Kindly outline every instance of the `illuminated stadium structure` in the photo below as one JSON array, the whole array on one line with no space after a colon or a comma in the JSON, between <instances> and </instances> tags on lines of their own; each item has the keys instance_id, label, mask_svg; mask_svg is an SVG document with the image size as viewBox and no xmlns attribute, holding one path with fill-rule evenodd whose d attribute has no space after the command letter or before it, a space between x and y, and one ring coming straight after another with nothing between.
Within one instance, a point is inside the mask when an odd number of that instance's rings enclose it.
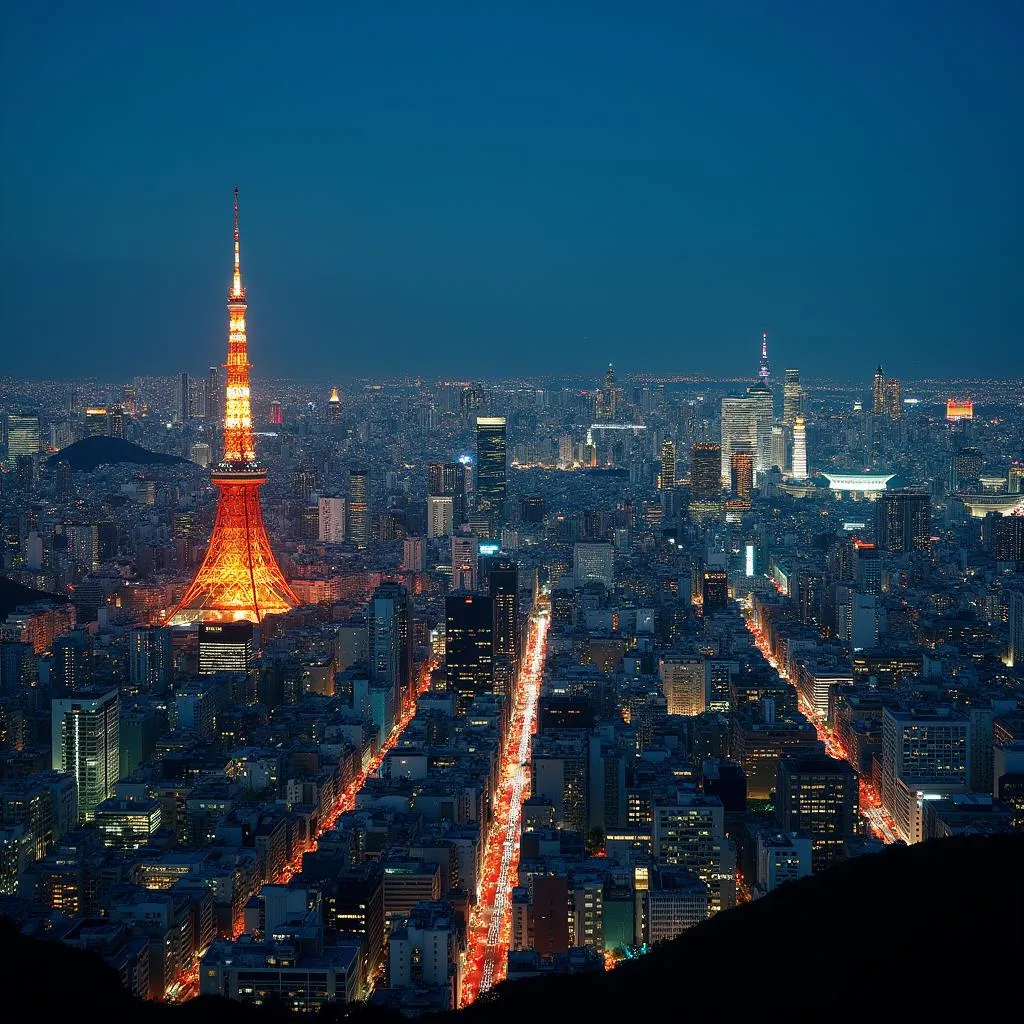
<instances>
[{"instance_id":1,"label":"illuminated stadium structure","mask_svg":"<svg viewBox=\"0 0 1024 1024\"><path fill-rule=\"evenodd\" d=\"M999 512L1002 516L1019 515L1024 515L1024 493L994 493L966 494L962 493L954 496L961 501L972 517L982 519L990 512Z\"/></svg>"},{"instance_id":2,"label":"illuminated stadium structure","mask_svg":"<svg viewBox=\"0 0 1024 1024\"><path fill-rule=\"evenodd\" d=\"M886 474L847 472L838 472L834 473L822 472L821 474L828 482L830 489L835 491L869 493L880 492L886 490L889 483L897 475L893 473Z\"/></svg>"}]
</instances>

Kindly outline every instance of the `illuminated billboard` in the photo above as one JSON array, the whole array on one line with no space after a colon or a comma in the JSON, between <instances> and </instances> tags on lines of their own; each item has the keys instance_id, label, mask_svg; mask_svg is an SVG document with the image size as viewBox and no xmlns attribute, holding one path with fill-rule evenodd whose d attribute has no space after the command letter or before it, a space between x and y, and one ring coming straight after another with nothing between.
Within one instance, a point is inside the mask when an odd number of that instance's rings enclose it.
<instances>
[{"instance_id":1,"label":"illuminated billboard","mask_svg":"<svg viewBox=\"0 0 1024 1024\"><path fill-rule=\"evenodd\" d=\"M946 404L946 420L951 423L965 421L969 421L973 419L973 401L969 399L956 399L950 398Z\"/></svg>"}]
</instances>

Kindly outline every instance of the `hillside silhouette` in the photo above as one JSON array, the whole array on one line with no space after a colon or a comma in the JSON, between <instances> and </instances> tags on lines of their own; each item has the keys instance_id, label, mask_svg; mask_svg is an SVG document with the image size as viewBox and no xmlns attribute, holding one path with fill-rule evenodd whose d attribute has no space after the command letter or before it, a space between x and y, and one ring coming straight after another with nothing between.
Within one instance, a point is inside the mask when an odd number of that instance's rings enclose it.
<instances>
[{"instance_id":1,"label":"hillside silhouette","mask_svg":"<svg viewBox=\"0 0 1024 1024\"><path fill-rule=\"evenodd\" d=\"M712 1014L729 1021L747 1015L756 1020L886 1020L898 1015L948 1014L964 1002L978 1015L1014 999L1016 964L1024 963L1024 835L948 839L858 858L816 876L785 886L759 901L724 913L646 955L607 973L530 979L505 984L464 1011L431 1019L479 1024L538 1024L549 1021L629 1021L639 1013L682 1019ZM135 1001L120 988L115 973L93 954L20 936L9 921L0 926L0 959L7 971L9 997L24 993L36 1012L88 1019L101 1015L146 1024L150 1021L227 1024L297 1019L281 1006L252 1007L206 997L177 1008ZM401 1020L393 1012L361 1007L332 1007L313 1019L357 1021L372 1024Z\"/></svg>"},{"instance_id":2,"label":"hillside silhouette","mask_svg":"<svg viewBox=\"0 0 1024 1024\"><path fill-rule=\"evenodd\" d=\"M68 463L73 471L91 472L102 465L126 464L157 465L190 464L188 459L175 455L152 451L134 443L120 438L103 436L95 436L81 439L53 454L47 459L48 465L52 467L61 462Z\"/></svg>"}]
</instances>

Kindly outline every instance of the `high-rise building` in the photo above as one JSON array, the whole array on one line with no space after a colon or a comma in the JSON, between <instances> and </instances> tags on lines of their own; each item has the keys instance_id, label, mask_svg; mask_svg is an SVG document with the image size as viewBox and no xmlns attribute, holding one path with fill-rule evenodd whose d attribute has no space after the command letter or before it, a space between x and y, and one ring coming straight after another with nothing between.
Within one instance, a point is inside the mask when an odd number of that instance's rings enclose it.
<instances>
[{"instance_id":1,"label":"high-rise building","mask_svg":"<svg viewBox=\"0 0 1024 1024\"><path fill-rule=\"evenodd\" d=\"M520 518L523 524L538 525L544 522L546 511L545 499L541 496L526 496L521 499L520 506Z\"/></svg>"},{"instance_id":2,"label":"high-rise building","mask_svg":"<svg viewBox=\"0 0 1024 1024\"><path fill-rule=\"evenodd\" d=\"M209 468L212 462L213 456L213 452L211 446L204 442L196 442L190 446L190 460L203 468Z\"/></svg>"},{"instance_id":3,"label":"high-rise building","mask_svg":"<svg viewBox=\"0 0 1024 1024\"><path fill-rule=\"evenodd\" d=\"M783 423L772 425L771 432L771 445L772 449L771 460L771 465L786 473L788 467L787 452L787 434L790 429Z\"/></svg>"},{"instance_id":4,"label":"high-rise building","mask_svg":"<svg viewBox=\"0 0 1024 1024\"><path fill-rule=\"evenodd\" d=\"M313 469L300 466L294 470L292 478L292 497L298 501L305 504L310 502L317 487L316 473Z\"/></svg>"},{"instance_id":5,"label":"high-rise building","mask_svg":"<svg viewBox=\"0 0 1024 1024\"><path fill-rule=\"evenodd\" d=\"M360 550L369 547L371 536L370 492L370 478L368 468L352 469L349 474L349 494L347 506L347 536Z\"/></svg>"},{"instance_id":6,"label":"high-rise building","mask_svg":"<svg viewBox=\"0 0 1024 1024\"><path fill-rule=\"evenodd\" d=\"M676 482L676 457L675 444L671 437L665 436L661 446L661 472L659 480L659 487L663 490L671 490L675 488Z\"/></svg>"},{"instance_id":7,"label":"high-rise building","mask_svg":"<svg viewBox=\"0 0 1024 1024\"><path fill-rule=\"evenodd\" d=\"M732 455L737 452L749 452L754 458L753 468L755 473L762 473L771 469L773 404L771 391L762 379L747 389L745 397L727 397L721 400L721 478L724 486L729 482Z\"/></svg>"},{"instance_id":8,"label":"high-rise building","mask_svg":"<svg viewBox=\"0 0 1024 1024\"><path fill-rule=\"evenodd\" d=\"M500 690L511 697L518 676L519 646L519 576L517 563L507 555L501 553L491 557L487 577L488 591L493 603L494 619L493 641L495 664L495 681L501 683ZM507 681L498 677L507 673Z\"/></svg>"},{"instance_id":9,"label":"high-rise building","mask_svg":"<svg viewBox=\"0 0 1024 1024\"><path fill-rule=\"evenodd\" d=\"M453 527L456 528L466 521L467 508L466 501L466 469L460 462L432 462L428 464L427 481L427 497L451 497L453 502L452 517ZM452 532L450 528L447 533L438 535L445 535Z\"/></svg>"},{"instance_id":10,"label":"high-rise building","mask_svg":"<svg viewBox=\"0 0 1024 1024\"><path fill-rule=\"evenodd\" d=\"M7 413L6 420L7 464L11 468L17 465L18 456L36 457L40 449L40 434L39 415L29 412Z\"/></svg>"},{"instance_id":11,"label":"high-rise building","mask_svg":"<svg viewBox=\"0 0 1024 1024\"><path fill-rule=\"evenodd\" d=\"M783 422L790 427L794 424L797 414L803 412L803 392L798 369L786 369L784 374L783 395Z\"/></svg>"},{"instance_id":12,"label":"high-rise building","mask_svg":"<svg viewBox=\"0 0 1024 1024\"><path fill-rule=\"evenodd\" d=\"M112 796L119 777L119 692L115 689L93 694L78 694L72 697L53 699L51 703L51 764L53 769L73 775L77 783L79 821L92 821L96 805Z\"/></svg>"},{"instance_id":13,"label":"high-rise building","mask_svg":"<svg viewBox=\"0 0 1024 1024\"><path fill-rule=\"evenodd\" d=\"M859 797L859 784L856 772L848 762L823 755L806 755L791 759L783 758L778 764L776 792L776 814L780 827L791 833L804 833L811 838L813 871L826 869L842 857L844 840L857 832Z\"/></svg>"},{"instance_id":14,"label":"high-rise building","mask_svg":"<svg viewBox=\"0 0 1024 1024\"><path fill-rule=\"evenodd\" d=\"M488 595L458 592L446 596L445 676L447 690L455 696L457 713L463 716L478 693L492 693L494 685L494 622L493 599Z\"/></svg>"},{"instance_id":15,"label":"high-rise building","mask_svg":"<svg viewBox=\"0 0 1024 1024\"><path fill-rule=\"evenodd\" d=\"M609 592L614 586L614 547L607 543L575 543L574 550L573 573L578 585L591 580L600 581Z\"/></svg>"},{"instance_id":16,"label":"high-rise building","mask_svg":"<svg viewBox=\"0 0 1024 1024\"><path fill-rule=\"evenodd\" d=\"M806 423L803 415L798 413L795 417L793 425L793 448L791 476L797 480L806 479L808 466L807 455Z\"/></svg>"},{"instance_id":17,"label":"high-rise building","mask_svg":"<svg viewBox=\"0 0 1024 1024\"><path fill-rule=\"evenodd\" d=\"M331 391L327 404L327 421L332 424L336 424L340 422L341 418L342 406L340 396L337 387L333 387Z\"/></svg>"},{"instance_id":18,"label":"high-rise building","mask_svg":"<svg viewBox=\"0 0 1024 1024\"><path fill-rule=\"evenodd\" d=\"M410 697L413 677L412 605L408 590L399 583L387 582L379 585L374 591L367 608L370 672L371 682L392 687L396 719Z\"/></svg>"},{"instance_id":19,"label":"high-rise building","mask_svg":"<svg viewBox=\"0 0 1024 1024\"><path fill-rule=\"evenodd\" d=\"M672 655L663 657L659 661L659 673L663 694L666 698L668 715L694 716L703 713L706 707L706 691L707 687L705 661L702 656L689 656Z\"/></svg>"},{"instance_id":20,"label":"high-rise building","mask_svg":"<svg viewBox=\"0 0 1024 1024\"><path fill-rule=\"evenodd\" d=\"M880 365L876 370L873 376L872 387L872 414L876 416L884 415L886 411L885 400L885 379L882 367Z\"/></svg>"},{"instance_id":21,"label":"high-rise building","mask_svg":"<svg viewBox=\"0 0 1024 1024\"><path fill-rule=\"evenodd\" d=\"M874 522L876 543L881 550L892 552L908 552L915 549L928 550L931 536L931 503L929 494L909 491L887 491L882 493L876 504Z\"/></svg>"},{"instance_id":22,"label":"high-rise building","mask_svg":"<svg viewBox=\"0 0 1024 1024\"><path fill-rule=\"evenodd\" d=\"M723 484L721 465L721 446L710 442L698 442L691 447L691 469L690 473L692 500L697 501L714 501L720 498Z\"/></svg>"},{"instance_id":23,"label":"high-rise building","mask_svg":"<svg viewBox=\"0 0 1024 1024\"><path fill-rule=\"evenodd\" d=\"M272 400L269 407L268 416L268 424L271 426L279 426L283 425L283 416L282 405L279 400Z\"/></svg>"},{"instance_id":24,"label":"high-rise building","mask_svg":"<svg viewBox=\"0 0 1024 1024\"><path fill-rule=\"evenodd\" d=\"M223 427L220 405L220 396L219 373L217 366L210 366L206 381L206 417L212 428L218 430Z\"/></svg>"},{"instance_id":25,"label":"high-rise building","mask_svg":"<svg viewBox=\"0 0 1024 1024\"><path fill-rule=\"evenodd\" d=\"M732 454L730 461L730 488L733 494L740 498L750 499L753 490L754 458L752 453L745 451L737 451Z\"/></svg>"},{"instance_id":26,"label":"high-rise building","mask_svg":"<svg viewBox=\"0 0 1024 1024\"><path fill-rule=\"evenodd\" d=\"M1012 591L1009 596L1008 609L1009 631L1009 662L1011 667L1018 667L1024 665L1024 591Z\"/></svg>"},{"instance_id":27,"label":"high-rise building","mask_svg":"<svg viewBox=\"0 0 1024 1024\"><path fill-rule=\"evenodd\" d=\"M192 400L192 378L188 372L181 372L178 378L176 393L176 421L180 424L186 424L191 417L193 405Z\"/></svg>"},{"instance_id":28,"label":"high-rise building","mask_svg":"<svg viewBox=\"0 0 1024 1024\"><path fill-rule=\"evenodd\" d=\"M970 742L971 724L968 716L945 707L916 708L901 710L885 707L882 712L882 754L881 803L893 820L900 838L909 843L919 842L923 838L922 815L924 801L952 793L965 792L969 783L971 755Z\"/></svg>"},{"instance_id":29,"label":"high-rise building","mask_svg":"<svg viewBox=\"0 0 1024 1024\"><path fill-rule=\"evenodd\" d=\"M443 496L427 495L427 538L434 538L453 535L454 530L455 508L455 499L451 496Z\"/></svg>"},{"instance_id":30,"label":"high-rise building","mask_svg":"<svg viewBox=\"0 0 1024 1024\"><path fill-rule=\"evenodd\" d=\"M407 572L419 573L424 571L425 565L424 537L420 536L407 536L403 543L403 554L402 567Z\"/></svg>"},{"instance_id":31,"label":"high-rise building","mask_svg":"<svg viewBox=\"0 0 1024 1024\"><path fill-rule=\"evenodd\" d=\"M246 322L246 292L242 284L238 219L238 196L236 188L234 207L234 264L232 284L228 299L229 331L223 431L224 448L222 461L217 464L211 479L218 492L217 513L212 538L203 562L182 600L169 619L169 624L185 625L200 621L229 622L241 619L258 622L267 614L282 614L301 603L287 583L271 547L263 521L259 490L266 481L266 471L257 458L251 412Z\"/></svg>"},{"instance_id":32,"label":"high-rise building","mask_svg":"<svg viewBox=\"0 0 1024 1024\"><path fill-rule=\"evenodd\" d=\"M473 591L477 589L478 573L479 542L476 534L470 531L457 533L452 536L452 589L460 591Z\"/></svg>"},{"instance_id":33,"label":"high-rise building","mask_svg":"<svg viewBox=\"0 0 1024 1024\"><path fill-rule=\"evenodd\" d=\"M903 405L900 379L890 378L885 381L884 399L885 413L893 421L903 419Z\"/></svg>"},{"instance_id":34,"label":"high-rise building","mask_svg":"<svg viewBox=\"0 0 1024 1024\"><path fill-rule=\"evenodd\" d=\"M605 377L604 386L597 391L595 406L595 417L598 422L613 422L617 415L618 391L613 366L609 364Z\"/></svg>"},{"instance_id":35,"label":"high-rise building","mask_svg":"<svg viewBox=\"0 0 1024 1024\"><path fill-rule=\"evenodd\" d=\"M951 493L963 492L967 493L976 492L981 489L980 479L985 460L983 453L979 449L972 447L965 447L956 452L951 461L949 480L949 489Z\"/></svg>"},{"instance_id":36,"label":"high-rise building","mask_svg":"<svg viewBox=\"0 0 1024 1024\"><path fill-rule=\"evenodd\" d=\"M346 535L346 502L344 497L319 497L318 502L319 521L318 526L318 538L322 543L339 544L344 542Z\"/></svg>"},{"instance_id":37,"label":"high-rise building","mask_svg":"<svg viewBox=\"0 0 1024 1024\"><path fill-rule=\"evenodd\" d=\"M198 670L200 675L228 672L247 673L252 664L254 632L252 621L200 623L198 629Z\"/></svg>"},{"instance_id":38,"label":"high-rise building","mask_svg":"<svg viewBox=\"0 0 1024 1024\"><path fill-rule=\"evenodd\" d=\"M705 616L716 611L724 610L728 605L728 575L726 571L717 569L703 569L701 576L701 591L703 612Z\"/></svg>"},{"instance_id":39,"label":"high-rise building","mask_svg":"<svg viewBox=\"0 0 1024 1024\"><path fill-rule=\"evenodd\" d=\"M497 416L487 417L478 416L476 420L477 465L476 476L476 511L488 517L491 535L499 535L505 520L507 489L507 461L506 418Z\"/></svg>"},{"instance_id":40,"label":"high-rise building","mask_svg":"<svg viewBox=\"0 0 1024 1024\"><path fill-rule=\"evenodd\" d=\"M1007 488L1008 492L1016 494L1024 492L1024 463L1015 461L1009 465Z\"/></svg>"},{"instance_id":41,"label":"high-rise building","mask_svg":"<svg viewBox=\"0 0 1024 1024\"><path fill-rule=\"evenodd\" d=\"M158 694L165 692L173 680L173 651L171 630L165 627L133 627L129 632L129 678L132 686L143 692Z\"/></svg>"}]
</instances>

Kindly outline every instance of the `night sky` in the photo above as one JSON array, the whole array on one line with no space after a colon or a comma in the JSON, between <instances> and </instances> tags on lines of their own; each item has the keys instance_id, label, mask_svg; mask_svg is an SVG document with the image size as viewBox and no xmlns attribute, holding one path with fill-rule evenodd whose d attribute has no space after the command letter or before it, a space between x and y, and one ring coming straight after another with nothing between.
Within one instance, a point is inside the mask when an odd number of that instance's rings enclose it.
<instances>
[{"instance_id":1,"label":"night sky","mask_svg":"<svg viewBox=\"0 0 1024 1024\"><path fill-rule=\"evenodd\" d=\"M197 371L225 357L232 185L241 189L243 262L250 298L250 352L256 375L286 374L332 381L365 375L491 376L583 372L599 378L608 360L627 372L754 374L760 330L769 330L773 367L799 366L805 375L869 376L876 363L903 376L1024 376L1020 342L1024 312L1024 131L1024 4L1012 0L835 3L733 2L345 2L328 3L8 4L0 32L0 325L1 373L39 377L62 371L125 379L137 373Z\"/></svg>"}]
</instances>

